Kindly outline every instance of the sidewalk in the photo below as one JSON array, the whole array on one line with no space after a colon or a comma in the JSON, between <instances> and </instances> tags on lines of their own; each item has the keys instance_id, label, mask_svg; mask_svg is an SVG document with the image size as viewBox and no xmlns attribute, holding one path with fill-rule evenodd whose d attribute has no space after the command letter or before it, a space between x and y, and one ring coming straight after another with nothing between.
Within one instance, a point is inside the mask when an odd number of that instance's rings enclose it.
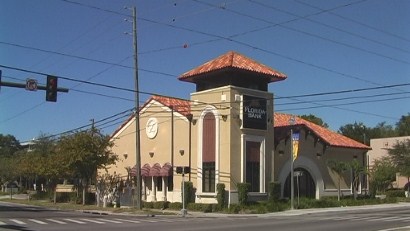
<instances>
[{"instance_id":1,"label":"sidewalk","mask_svg":"<svg viewBox=\"0 0 410 231\"><path fill-rule=\"evenodd\" d=\"M339 212L354 211L363 210L361 211L383 208L410 208L410 203L400 202L401 203L389 204L368 205L362 206L355 206L337 207L323 208L301 209L288 210L279 212L275 212L263 214L239 214L215 213L207 213L196 211L192 211L188 210L186 217L247 217L267 217L290 216L296 216L308 214L312 214L332 212ZM150 210L160 215L154 215L146 214L143 216L170 216L169 214L174 214L172 216L182 216L181 211L165 210ZM79 212L89 213L104 214L104 215L113 214L119 215L120 214L129 215L133 214L126 212L118 213L107 211L100 210L96 210L76 210ZM28 200L28 194L13 194L13 199L18 200ZM11 195L2 195L0 199L9 199ZM143 214L134 214L140 216ZM162 212L165 215L161 215Z\"/></svg>"}]
</instances>

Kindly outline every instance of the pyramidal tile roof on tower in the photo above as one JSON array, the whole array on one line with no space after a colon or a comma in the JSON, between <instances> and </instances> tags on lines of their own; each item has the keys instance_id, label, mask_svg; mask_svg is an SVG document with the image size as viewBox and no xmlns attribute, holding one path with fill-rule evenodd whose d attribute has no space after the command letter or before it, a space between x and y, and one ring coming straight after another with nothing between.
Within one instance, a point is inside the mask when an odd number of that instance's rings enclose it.
<instances>
[{"instance_id":1,"label":"pyramidal tile roof on tower","mask_svg":"<svg viewBox=\"0 0 410 231\"><path fill-rule=\"evenodd\" d=\"M368 146L349 138L345 136L330 130L326 128L311 122L299 117L295 116L295 120L294 125L301 125L306 127L322 140L326 143L332 146L350 148L365 149L369 150L372 149ZM285 127L290 126L289 122L293 115L280 113L274 113L274 128Z\"/></svg>"},{"instance_id":2,"label":"pyramidal tile roof on tower","mask_svg":"<svg viewBox=\"0 0 410 231\"><path fill-rule=\"evenodd\" d=\"M194 76L196 76L227 68L231 68L243 70L258 73L270 77L270 81L273 82L283 80L287 78L285 74L249 58L243 55L233 51L230 51L193 69L181 75L178 79L184 81L190 81L189 79Z\"/></svg>"}]
</instances>

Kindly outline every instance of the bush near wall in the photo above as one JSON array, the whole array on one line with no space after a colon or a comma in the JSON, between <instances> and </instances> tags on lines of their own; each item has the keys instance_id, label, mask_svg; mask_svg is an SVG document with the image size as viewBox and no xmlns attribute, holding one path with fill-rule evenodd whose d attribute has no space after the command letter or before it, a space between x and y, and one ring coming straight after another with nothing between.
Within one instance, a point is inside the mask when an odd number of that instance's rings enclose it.
<instances>
[{"instance_id":1,"label":"bush near wall","mask_svg":"<svg viewBox=\"0 0 410 231\"><path fill-rule=\"evenodd\" d=\"M248 202L248 193L250 188L250 184L248 183L238 183L237 185L238 191L238 195L239 205L242 206L246 205Z\"/></svg>"},{"instance_id":2,"label":"bush near wall","mask_svg":"<svg viewBox=\"0 0 410 231\"><path fill-rule=\"evenodd\" d=\"M214 212L219 211L219 205L217 204L211 204L193 203L189 203L187 207L188 210L195 211L200 211L206 213Z\"/></svg>"},{"instance_id":3,"label":"bush near wall","mask_svg":"<svg viewBox=\"0 0 410 231\"><path fill-rule=\"evenodd\" d=\"M281 192L281 186L280 182L270 182L268 186L268 200L271 201L278 201L280 200Z\"/></svg>"},{"instance_id":4,"label":"bush near wall","mask_svg":"<svg viewBox=\"0 0 410 231\"><path fill-rule=\"evenodd\" d=\"M195 201L195 196L194 198L195 193L194 192L193 183L188 181L185 181L184 184L184 197L185 205L186 205L190 203ZM181 187L181 192L182 192L182 188ZM182 197L182 193L181 194L181 199Z\"/></svg>"},{"instance_id":5,"label":"bush near wall","mask_svg":"<svg viewBox=\"0 0 410 231\"><path fill-rule=\"evenodd\" d=\"M226 207L225 192L225 184L221 183L218 183L217 186L217 200L219 208L222 209Z\"/></svg>"},{"instance_id":6,"label":"bush near wall","mask_svg":"<svg viewBox=\"0 0 410 231\"><path fill-rule=\"evenodd\" d=\"M170 203L168 206L169 209L174 210L181 210L182 208L183 207L181 202L172 202L174 203Z\"/></svg>"},{"instance_id":7,"label":"bush near wall","mask_svg":"<svg viewBox=\"0 0 410 231\"><path fill-rule=\"evenodd\" d=\"M387 198L401 197L405 197L405 190L403 189L397 189L393 190L389 190L385 192Z\"/></svg>"}]
</instances>

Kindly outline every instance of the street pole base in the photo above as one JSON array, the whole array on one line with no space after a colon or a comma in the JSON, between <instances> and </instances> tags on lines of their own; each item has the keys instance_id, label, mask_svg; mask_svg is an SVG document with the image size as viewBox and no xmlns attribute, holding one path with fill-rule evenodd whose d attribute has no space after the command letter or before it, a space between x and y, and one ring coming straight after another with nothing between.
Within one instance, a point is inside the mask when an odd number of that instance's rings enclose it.
<instances>
[{"instance_id":1,"label":"street pole base","mask_svg":"<svg viewBox=\"0 0 410 231\"><path fill-rule=\"evenodd\" d=\"M187 214L187 209L181 209L181 213L182 217L185 217Z\"/></svg>"}]
</instances>

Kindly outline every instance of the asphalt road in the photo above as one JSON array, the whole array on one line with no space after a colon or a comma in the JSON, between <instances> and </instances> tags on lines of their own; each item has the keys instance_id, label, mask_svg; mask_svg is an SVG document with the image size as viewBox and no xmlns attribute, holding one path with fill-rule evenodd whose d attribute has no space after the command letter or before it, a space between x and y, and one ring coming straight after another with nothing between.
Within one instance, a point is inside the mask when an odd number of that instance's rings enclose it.
<instances>
[{"instance_id":1,"label":"asphalt road","mask_svg":"<svg viewBox=\"0 0 410 231\"><path fill-rule=\"evenodd\" d=\"M148 230L152 231L173 230L184 230L197 231L220 230L235 231L250 230L265 231L263 230L298 231L329 230L333 231L346 230L351 231L355 230L366 231L385 231L410 230L410 207L396 207L392 208L384 207L380 207L369 209L365 209L338 211L295 213L283 213L263 215L238 216L232 215L208 216L202 215L190 216L185 218L176 216L158 216L152 217L144 216L122 215L106 215L67 211L62 211L30 206L0 202L0 230L42 231L43 230L69 230L73 231L90 230L106 231L111 230Z\"/></svg>"}]
</instances>

